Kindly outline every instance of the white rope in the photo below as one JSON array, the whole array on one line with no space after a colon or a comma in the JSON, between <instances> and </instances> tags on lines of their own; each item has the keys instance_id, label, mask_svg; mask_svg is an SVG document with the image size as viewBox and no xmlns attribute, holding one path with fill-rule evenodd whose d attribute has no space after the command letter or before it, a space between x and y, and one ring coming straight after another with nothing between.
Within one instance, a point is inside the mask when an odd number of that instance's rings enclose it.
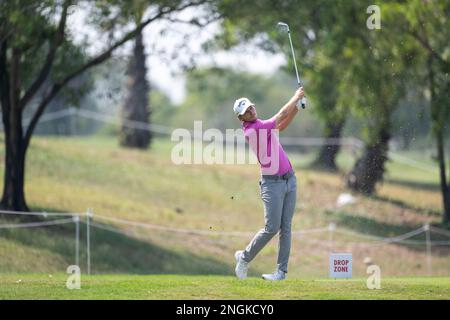
<instances>
[{"instance_id":1,"label":"white rope","mask_svg":"<svg viewBox=\"0 0 450 320\"><path fill-rule=\"evenodd\" d=\"M184 229L169 227L147 223L138 222L116 218L99 215L97 214L95 217L108 221L130 225L150 229L169 231L177 233L191 234L204 235L223 235L241 237L245 236L246 237L255 233L253 232L233 232L210 230L210 231L195 229Z\"/></svg>"},{"instance_id":2,"label":"white rope","mask_svg":"<svg viewBox=\"0 0 450 320\"><path fill-rule=\"evenodd\" d=\"M176 128L155 124L150 124L145 122L129 120L124 118L111 115L106 115L93 111L81 109L74 109L77 115L87 118L109 123L123 125L130 128L150 131L163 134L170 135ZM281 137L280 140L283 145L288 146L310 146L333 145L347 145L361 149L364 145L364 142L354 137L342 138L331 138L313 137L309 138L287 137ZM388 153L399 162L425 171L435 173L437 168L430 166L426 166L419 162L403 156L395 154L391 151ZM196 140L201 140L207 142L203 137L199 137L187 129Z\"/></svg>"},{"instance_id":3,"label":"white rope","mask_svg":"<svg viewBox=\"0 0 450 320\"><path fill-rule=\"evenodd\" d=\"M384 237L379 237L370 235L360 234L356 234L353 232L345 230L336 230L337 233L345 234L349 235L354 236L364 237L372 239L375 241L382 241L395 242L399 241L396 239L407 239L421 233L425 231L424 227L423 226L419 228L398 236L386 238Z\"/></svg>"},{"instance_id":4,"label":"white rope","mask_svg":"<svg viewBox=\"0 0 450 320\"><path fill-rule=\"evenodd\" d=\"M173 232L178 233L205 235L217 235L226 236L247 237L255 234L255 232L235 232L211 230L209 231L197 229L184 229L169 227L146 223L138 222L100 215L95 216L99 218L107 221L125 224L128 225L146 228ZM373 237L374 242L354 242L358 245L382 245L396 242L400 242L424 232L424 227L420 228L398 236L389 238ZM291 232L294 235L310 234L312 233L329 232L330 230L329 226L329 227L300 230ZM343 230L334 230L346 234L350 233ZM375 242L382 242L380 243L374 243Z\"/></svg>"},{"instance_id":5,"label":"white rope","mask_svg":"<svg viewBox=\"0 0 450 320\"><path fill-rule=\"evenodd\" d=\"M436 233L439 234L446 236L449 236L450 238L450 232L446 230L431 226L429 226L430 230L431 231Z\"/></svg>"},{"instance_id":6,"label":"white rope","mask_svg":"<svg viewBox=\"0 0 450 320\"><path fill-rule=\"evenodd\" d=\"M450 241L430 241L430 244L436 246L445 246L450 245Z\"/></svg>"},{"instance_id":7,"label":"white rope","mask_svg":"<svg viewBox=\"0 0 450 320\"><path fill-rule=\"evenodd\" d=\"M438 168L433 166L424 165L423 163L417 161L401 155L397 154L395 154L391 151L389 151L389 157L395 160L396 161L409 166L412 167L428 172L432 173L436 173L438 172Z\"/></svg>"},{"instance_id":8,"label":"white rope","mask_svg":"<svg viewBox=\"0 0 450 320\"><path fill-rule=\"evenodd\" d=\"M330 231L329 227L323 227L325 228L320 228L306 229L295 231L292 232L293 235L299 235L315 233L327 232Z\"/></svg>"},{"instance_id":9,"label":"white rope","mask_svg":"<svg viewBox=\"0 0 450 320\"><path fill-rule=\"evenodd\" d=\"M374 241L380 241L381 239L385 239L383 237L379 237L366 234L360 234L352 231L340 229L338 229L334 230L338 233L355 237L359 237L366 238L370 239Z\"/></svg>"},{"instance_id":10,"label":"white rope","mask_svg":"<svg viewBox=\"0 0 450 320\"><path fill-rule=\"evenodd\" d=\"M427 243L426 241L412 240L402 240L398 241L392 242L378 244L364 243L358 243L354 242L349 244L357 246L359 245L364 247L377 246L377 245L381 246L394 243L398 243L408 245L426 245ZM445 246L450 245L450 241L431 241L429 242L431 245L438 246Z\"/></svg>"},{"instance_id":11,"label":"white rope","mask_svg":"<svg viewBox=\"0 0 450 320\"><path fill-rule=\"evenodd\" d=\"M372 239L374 241L368 242L354 242L334 241L354 246L378 246L391 243L418 244L422 244L426 242L411 240L406 240L419 234L425 231L425 226L398 236L388 238L359 234L350 231L339 229L330 230L330 226L320 228L303 229L291 232L294 235L298 235L328 232L333 231L341 234ZM234 231L204 230L196 229L186 229L170 227L148 223L139 222L106 216L98 215L94 216L107 221L113 222L150 229L160 230L186 234L231 236L240 237L254 236L255 232L245 231ZM18 224L10 224L0 225L0 228L7 229L5 228L35 227L53 225L74 222L74 218L78 218L83 214L75 213L57 213L35 212L27 212L0 210L0 213L14 215L33 215L46 217L59 216L70 216L70 219L64 219L45 222L38 222ZM430 230L443 235L450 236L450 232L445 230L430 226ZM92 222L95 227L102 228L113 232L124 233L103 225L96 224ZM449 245L450 241L431 241L431 245ZM316 241L311 239L304 239L307 241ZM329 243L329 241L324 241L324 243Z\"/></svg>"},{"instance_id":12,"label":"white rope","mask_svg":"<svg viewBox=\"0 0 450 320\"><path fill-rule=\"evenodd\" d=\"M351 245L365 247L369 247L382 246L388 244L395 243L399 243L409 238L411 238L415 236L424 232L425 232L424 227L422 227L417 229L399 236L388 238L382 238L376 237L379 239L372 242L347 242L348 245ZM343 231L338 231L341 232Z\"/></svg>"},{"instance_id":13,"label":"white rope","mask_svg":"<svg viewBox=\"0 0 450 320\"><path fill-rule=\"evenodd\" d=\"M114 124L118 124L123 125L129 128L150 131L170 135L174 129L170 127L154 124L150 124L145 122L139 121L130 120L120 117L109 115L105 115L100 113L87 110L77 109L77 114L83 117L100 121Z\"/></svg>"},{"instance_id":14,"label":"white rope","mask_svg":"<svg viewBox=\"0 0 450 320\"><path fill-rule=\"evenodd\" d=\"M122 125L129 128L149 131L162 134L169 135L177 128L139 121L129 120L122 117L118 117L114 115L107 115L97 112L84 109L68 108L60 111L44 114L39 121L44 122L50 121L65 117L69 115L75 115L99 121L118 125ZM360 149L364 147L364 142L354 137L342 138L329 138L313 137L309 138L287 137L281 137L280 140L284 146L311 146L334 145L348 145ZM428 172L433 173L437 173L437 167L425 165L423 163L401 155L389 151L389 157L400 163ZM197 140L201 140L207 142L203 138L192 135Z\"/></svg>"},{"instance_id":15,"label":"white rope","mask_svg":"<svg viewBox=\"0 0 450 320\"><path fill-rule=\"evenodd\" d=\"M113 115L107 115L97 112L84 109L69 108L62 110L51 113L44 114L40 120L40 122L45 122L54 120L65 117L68 115L75 115L90 119L113 124L120 125L130 128L144 130L167 135L170 135L177 128L152 123L150 124L145 122L129 120L124 118ZM281 137L280 140L284 146L310 146L333 145L348 145L360 149L364 147L364 142L354 137L342 138L329 138L313 137L309 138L287 137ZM425 165L423 163L389 151L389 156L396 161L423 171L433 173L437 173L437 167ZM192 137L196 140L201 140L207 142L203 137L194 136L190 129Z\"/></svg>"},{"instance_id":16,"label":"white rope","mask_svg":"<svg viewBox=\"0 0 450 320\"><path fill-rule=\"evenodd\" d=\"M104 230L112 232L123 235L128 235L127 233L118 229L114 228L104 225L93 222L90 222L90 226L91 226ZM84 220L83 223L85 223Z\"/></svg>"},{"instance_id":17,"label":"white rope","mask_svg":"<svg viewBox=\"0 0 450 320\"><path fill-rule=\"evenodd\" d=\"M207 235L211 236L218 235L225 236L246 237L254 235L255 232L246 231L244 232L235 232L211 230L210 231L197 229L182 229L152 224L133 221L98 215L95 216L107 221L151 229L188 234ZM351 245L370 246L377 246L391 243L400 242L407 244L422 244L426 242L418 241L406 241L406 239L416 236L424 231L423 227L420 228L399 236L388 238L384 238L372 236L365 236L375 240L372 242L344 242ZM294 235L299 235L316 233L327 232L331 231L329 225L328 227L307 229L300 230L291 232ZM431 243L435 245L449 245L450 241L436 241ZM354 233L342 230L333 230L346 234L354 235ZM118 232L117 229L109 231ZM102 227L105 229L108 227Z\"/></svg>"},{"instance_id":18,"label":"white rope","mask_svg":"<svg viewBox=\"0 0 450 320\"><path fill-rule=\"evenodd\" d=\"M114 222L151 229L161 230L165 231L169 231L177 233L195 234L202 235L218 235L227 236L246 237L251 236L255 234L255 232L247 231L241 231L243 232L235 231L201 230L199 229L184 229L169 227L158 225L133 221L110 217L100 215L96 215L96 217L109 221ZM324 228L306 229L292 232L294 234L303 234L323 232L329 231L328 227Z\"/></svg>"},{"instance_id":19,"label":"white rope","mask_svg":"<svg viewBox=\"0 0 450 320\"><path fill-rule=\"evenodd\" d=\"M101 229L112 232L122 235L130 235L126 232L109 226L93 222L89 223L95 227ZM314 239L302 238L302 241L313 243L322 244L328 247L329 243L327 240L316 240ZM351 242L341 241L337 240L336 243L340 243L353 246L358 245L373 245L373 243L365 242L367 243L361 242ZM403 240L398 241L405 244L418 245L425 245L425 241ZM450 241L431 241L430 244L436 246L442 245L443 246L450 245ZM311 233L329 231L329 228L316 228L318 229L309 229L304 231L312 230ZM308 233L303 231L292 232L297 234L304 233ZM380 245L385 245L390 243L383 243ZM84 221L81 222L85 223Z\"/></svg>"},{"instance_id":20,"label":"white rope","mask_svg":"<svg viewBox=\"0 0 450 320\"><path fill-rule=\"evenodd\" d=\"M308 138L288 137L283 137L279 139L284 146L311 146L334 145L347 145L358 148L362 148L365 144L360 140L352 137L346 138L332 138L312 137Z\"/></svg>"},{"instance_id":21,"label":"white rope","mask_svg":"<svg viewBox=\"0 0 450 320\"><path fill-rule=\"evenodd\" d=\"M123 235L130 235L127 232L108 226L94 222L90 222L91 225L97 228L116 233ZM293 234L312 233L328 231L328 228L318 228L316 229L310 229L303 231L297 231L291 233ZM407 244L423 245L426 243L423 241L413 240L407 241L409 240L400 240L400 242ZM328 240L301 239L304 241L314 243L320 243L328 246ZM348 244L352 245L365 244L373 244L373 242L356 242L334 241L337 243ZM450 245L450 241L431 241L430 243L433 245ZM85 221L81 221L82 223L86 223Z\"/></svg>"},{"instance_id":22,"label":"white rope","mask_svg":"<svg viewBox=\"0 0 450 320\"><path fill-rule=\"evenodd\" d=\"M109 114L104 114L90 110L73 108L68 108L66 109L45 114L40 118L39 122L45 122L54 120L65 117L69 115L75 115L90 119L113 124L122 125L130 128L150 131L163 134L170 135L177 128L151 123L126 119L122 117ZM279 138L283 145L290 146L307 146L330 145L348 145L360 148L364 146L364 143L360 140L354 137L342 138L331 138L313 137L309 138L289 137ZM204 140L203 137L194 136L195 139L199 139L208 142L208 140ZM28 118L24 121L27 122Z\"/></svg>"},{"instance_id":23,"label":"white rope","mask_svg":"<svg viewBox=\"0 0 450 320\"><path fill-rule=\"evenodd\" d=\"M381 241L390 242L396 242L404 240L410 238L414 236L422 233L425 231L423 226L419 228L410 232L406 233L402 235L396 236L397 237L386 238L383 240Z\"/></svg>"},{"instance_id":24,"label":"white rope","mask_svg":"<svg viewBox=\"0 0 450 320\"><path fill-rule=\"evenodd\" d=\"M74 115L75 113L75 108L68 108L61 110L44 114L40 117L39 122L40 123L48 122L66 117L69 115ZM27 119L23 119L23 123L26 123L22 126L25 128L28 127L31 120L31 118L25 118Z\"/></svg>"},{"instance_id":25,"label":"white rope","mask_svg":"<svg viewBox=\"0 0 450 320\"><path fill-rule=\"evenodd\" d=\"M0 229L22 228L27 228L36 227L47 226L65 224L74 222L74 219L70 218L71 219L63 219L50 221L42 222L21 223L17 224L0 224Z\"/></svg>"},{"instance_id":26,"label":"white rope","mask_svg":"<svg viewBox=\"0 0 450 320\"><path fill-rule=\"evenodd\" d=\"M334 245L343 246L347 246L356 247L360 246L366 248L375 247L379 247L391 244L396 243L407 245L418 245L422 246L426 245L426 241L412 240L402 240L400 241L387 243L387 242L378 243L372 242L351 242L340 240L333 240ZM329 241L325 240L319 240L307 238L299 238L300 240L305 242L312 243L321 244L329 248ZM430 245L435 246L450 246L450 241L430 241Z\"/></svg>"},{"instance_id":27,"label":"white rope","mask_svg":"<svg viewBox=\"0 0 450 320\"><path fill-rule=\"evenodd\" d=\"M129 120L122 117L118 117L111 115L106 115L93 111L80 109L76 109L77 114L83 117L109 123L123 125L129 128L151 131L154 132L169 135L177 128L154 124L150 124L145 122ZM329 145L348 145L360 148L364 145L362 141L352 137L348 138L320 138L322 137L313 138L284 137L279 139L283 145L302 146ZM201 140L205 142L209 142L209 140L205 140L202 136L195 135L191 130L187 129L190 132L192 137L196 140ZM218 137L214 137L216 142L219 140ZM243 135L235 135L239 137ZM237 141L239 145L239 140L237 140Z\"/></svg>"},{"instance_id":28,"label":"white rope","mask_svg":"<svg viewBox=\"0 0 450 320\"><path fill-rule=\"evenodd\" d=\"M68 216L73 217L81 214L77 213L57 213L37 212L28 212L16 211L0 210L0 214L13 215L21 215L40 216L45 217L64 216Z\"/></svg>"}]
</instances>

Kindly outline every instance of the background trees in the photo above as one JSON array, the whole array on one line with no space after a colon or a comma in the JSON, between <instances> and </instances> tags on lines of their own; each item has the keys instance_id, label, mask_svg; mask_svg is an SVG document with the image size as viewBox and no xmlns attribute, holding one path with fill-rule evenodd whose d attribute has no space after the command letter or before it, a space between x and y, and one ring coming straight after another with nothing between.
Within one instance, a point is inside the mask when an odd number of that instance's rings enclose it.
<instances>
[{"instance_id":1,"label":"background trees","mask_svg":"<svg viewBox=\"0 0 450 320\"><path fill-rule=\"evenodd\" d=\"M237 96L249 95L260 107L260 116L271 116L294 89L293 67L286 36L275 29L278 21L288 22L291 28L300 71L310 102L309 107L289 129L288 136L302 136L307 132L333 139L339 139L348 128L356 128L365 144L362 152L347 176L346 183L351 190L367 194L375 194L377 185L383 178L393 136L401 135L402 144L409 147L416 142L408 138L413 131L425 135L429 128L433 137L439 169L445 221L450 217L450 178L446 164L446 142L449 132L450 109L448 105L449 79L449 2L433 0L428 1L412 0L402 2L386 1L381 2L381 30L371 30L366 27L368 2L340 0L331 5L327 0L282 1L202 0L119 1L29 1L0 2L0 96L5 147L4 187L1 206L8 209L27 210L24 188L26 152L39 120L44 112L54 101L75 103L95 88L96 76L87 72L111 58L115 51L130 40L135 41L133 56L128 66L129 83L122 113L125 119L150 123L149 97L155 97L154 119L167 120L167 125L188 127L195 119L204 119L206 125L224 129L240 125L233 120L230 107ZM184 23L201 26L209 20L219 19L219 33L205 47L207 54L240 46L254 46L265 51L284 53L288 62L283 71L269 78L220 67L193 68L187 72L187 97L180 106L174 106L158 93L150 93L146 77L145 53L142 38L143 27L161 19L178 20L172 15L191 7L201 7L205 17L196 17ZM92 26L106 36L95 51L87 41L76 41L66 21L81 4L88 13ZM151 141L150 132L122 127L121 138L122 145L146 148ZM337 170L336 160L340 145L326 144L317 153L315 165L330 170ZM402 128L395 127L399 120L409 122ZM25 115L32 120L24 124ZM170 105L165 111L158 106ZM424 123L428 114L431 124Z\"/></svg>"},{"instance_id":2,"label":"background trees","mask_svg":"<svg viewBox=\"0 0 450 320\"><path fill-rule=\"evenodd\" d=\"M144 27L157 20L184 9L206 3L206 0L190 1L160 1L152 2L152 14L141 21L133 29L121 33L117 38L113 37L106 47L93 56L83 55L83 47L76 48L66 31L66 25L70 7L81 3L74 1L30 1L1 2L0 11L0 97L5 135L5 147L6 153L3 197L0 203L1 208L17 210L28 210L24 192L25 162L26 152L38 121L50 102L64 89L68 87L80 75L110 58L115 50L140 33ZM97 24L115 27L114 20L119 16L129 17L129 12L120 9L129 7L126 1L111 0L87 3ZM25 131L22 123L23 113L35 101L36 109ZM41 95L37 95L49 78L52 82Z\"/></svg>"},{"instance_id":3,"label":"background trees","mask_svg":"<svg viewBox=\"0 0 450 320\"><path fill-rule=\"evenodd\" d=\"M366 26L368 15L365 11L370 4L358 1L336 1L331 5L325 1L305 1L300 4L296 1L285 1L275 4L270 1L259 1L256 8L238 0L223 1L221 8L226 17L222 23L223 31L218 43L225 47L233 46L253 38L261 39L261 47L273 51L276 47L269 45L261 33L268 35L270 39L280 44L280 36L271 30L278 20L289 22L294 33L300 70L305 77L306 92L315 104L315 109L325 125L324 137L338 136L349 111L364 124L364 151L346 178L349 189L366 194L375 193L377 182L382 181L393 131L393 116L409 90L428 99L440 170L441 187L444 207L444 221L448 221L450 202L449 186L446 178L445 155L445 136L448 132L449 114L448 97L449 77L449 22L447 18L450 8L449 2L412 0L404 2L386 1L380 4L382 24L380 30L369 30ZM335 169L334 158L338 148L327 147L319 153L318 162L328 168ZM255 8L261 14L256 17L248 13ZM236 4L240 6L239 12L230 14Z\"/></svg>"}]
</instances>

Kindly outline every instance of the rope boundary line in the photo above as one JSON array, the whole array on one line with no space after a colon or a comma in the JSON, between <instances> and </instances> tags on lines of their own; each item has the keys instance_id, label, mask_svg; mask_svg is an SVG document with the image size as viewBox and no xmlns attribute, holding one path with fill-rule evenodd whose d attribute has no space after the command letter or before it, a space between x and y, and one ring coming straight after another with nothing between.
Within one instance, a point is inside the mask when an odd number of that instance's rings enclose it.
<instances>
[{"instance_id":1,"label":"rope boundary line","mask_svg":"<svg viewBox=\"0 0 450 320\"><path fill-rule=\"evenodd\" d=\"M344 242L349 245L368 246L377 246L386 244L403 242L411 244L423 244L427 241L404 241L406 240L427 231L450 237L450 232L433 226L424 226L406 233L392 237L380 237L355 233L344 229L337 228L333 223L326 227L318 228L303 229L292 231L292 235L301 236L305 234L310 234L326 232L334 232L355 237L366 237L374 240L369 242L345 241L339 241L333 240L333 242ZM97 215L90 214L91 218L95 217L101 220L149 229L174 232L176 233L215 236L222 236L245 237L252 236L256 232L248 231L227 231L177 228L155 224L130 220L95 214ZM28 215L48 217L63 216L68 216L72 218L39 222L8 224L0 224L0 229L36 227L70 223L79 221L85 223L80 217L86 213L57 213L35 212L25 212L0 210L0 213L15 215ZM430 243L436 245L450 245L450 241L435 241ZM89 223L95 227L99 227L99 224L92 221ZM114 228L114 231L119 232L118 229ZM109 227L101 225L105 229Z\"/></svg>"}]
</instances>

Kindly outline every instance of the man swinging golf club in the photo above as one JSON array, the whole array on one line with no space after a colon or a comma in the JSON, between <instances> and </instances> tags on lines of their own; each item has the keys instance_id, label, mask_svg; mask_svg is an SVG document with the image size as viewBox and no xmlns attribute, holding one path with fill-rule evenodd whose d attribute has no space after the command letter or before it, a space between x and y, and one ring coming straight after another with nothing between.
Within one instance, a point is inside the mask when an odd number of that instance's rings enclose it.
<instances>
[{"instance_id":1,"label":"man swinging golf club","mask_svg":"<svg viewBox=\"0 0 450 320\"><path fill-rule=\"evenodd\" d=\"M288 262L291 244L291 225L296 203L296 178L291 164L278 139L278 131L282 131L287 128L299 110L297 104L301 104L304 94L303 87L300 87L293 96L280 110L276 115L267 120L258 119L254 104L248 98L241 98L235 101L233 109L238 118L242 123L244 134L250 146L256 155L261 167L260 191L264 206L265 227L258 232L244 250L240 250L235 252L236 266L235 270L237 278L242 279L246 278L249 264L266 244L279 232L279 239L277 267L274 273L261 275L266 280L284 280L288 269Z\"/></svg>"}]
</instances>

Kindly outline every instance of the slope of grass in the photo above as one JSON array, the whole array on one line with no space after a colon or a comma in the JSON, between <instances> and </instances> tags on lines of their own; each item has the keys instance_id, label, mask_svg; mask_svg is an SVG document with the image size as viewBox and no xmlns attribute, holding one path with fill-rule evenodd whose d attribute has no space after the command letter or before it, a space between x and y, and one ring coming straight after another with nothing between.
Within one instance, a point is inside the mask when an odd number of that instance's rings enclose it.
<instances>
[{"instance_id":1,"label":"slope of grass","mask_svg":"<svg viewBox=\"0 0 450 320\"><path fill-rule=\"evenodd\" d=\"M150 150L140 151L119 148L116 139L104 137L74 138L35 137L28 152L25 187L27 201L32 210L82 212L91 207L94 212L94 222L105 222L95 216L101 215L179 228L207 231L256 231L264 225L263 209L259 194L258 178L259 172L257 165L172 165L170 141L157 139ZM308 169L308 159L302 155L292 155L298 178L298 200L293 222L293 229L325 227L331 222L338 222L338 228L353 232L354 236L334 235L331 249L335 251L351 251L354 256L354 275L363 277L367 274L363 259L369 257L379 265L386 276L407 275L423 275L427 273L425 245L352 246L348 242L367 241L367 235L392 236L418 228L425 222L439 224L441 203L439 192L435 187L438 182L437 177L424 179L422 171L393 162L388 164L389 173L397 180L380 185L377 198L357 196L355 205L337 209L335 202L340 193L347 192L341 175ZM108 226L116 228L123 234L92 228L92 272L97 273L132 273L209 274L232 275L234 267L233 253L247 244L252 236L236 237L179 233L116 224ZM19 272L36 273L64 272L67 266L74 263L74 224L37 229L0 230L0 272L15 273ZM291 278L314 277L326 277L328 273L329 234L325 233L293 238L289 273ZM252 263L250 274L254 276L274 269L277 251L275 238ZM448 275L450 264L448 247L432 247L433 275ZM86 269L86 229L81 223L81 269ZM344 155L339 161L348 166L353 159ZM434 234L432 240L450 240ZM421 188L421 183L431 185L431 188ZM422 235L411 240L424 240ZM0 156L4 157L4 150L0 148ZM401 180L406 175L409 180Z\"/></svg>"},{"instance_id":2,"label":"slope of grass","mask_svg":"<svg viewBox=\"0 0 450 320\"><path fill-rule=\"evenodd\" d=\"M339 280L323 279L288 279L282 282L268 282L253 277L242 281L228 276L192 276L168 275L146 276L115 275L81 276L81 289L70 290L66 288L67 275L11 274L0 277L0 298L7 299L151 299L155 300L204 299L349 299L353 300L364 299L450 299L450 278L429 278L425 277L407 278L381 278L381 290L367 290L366 279L343 279Z\"/></svg>"}]
</instances>

